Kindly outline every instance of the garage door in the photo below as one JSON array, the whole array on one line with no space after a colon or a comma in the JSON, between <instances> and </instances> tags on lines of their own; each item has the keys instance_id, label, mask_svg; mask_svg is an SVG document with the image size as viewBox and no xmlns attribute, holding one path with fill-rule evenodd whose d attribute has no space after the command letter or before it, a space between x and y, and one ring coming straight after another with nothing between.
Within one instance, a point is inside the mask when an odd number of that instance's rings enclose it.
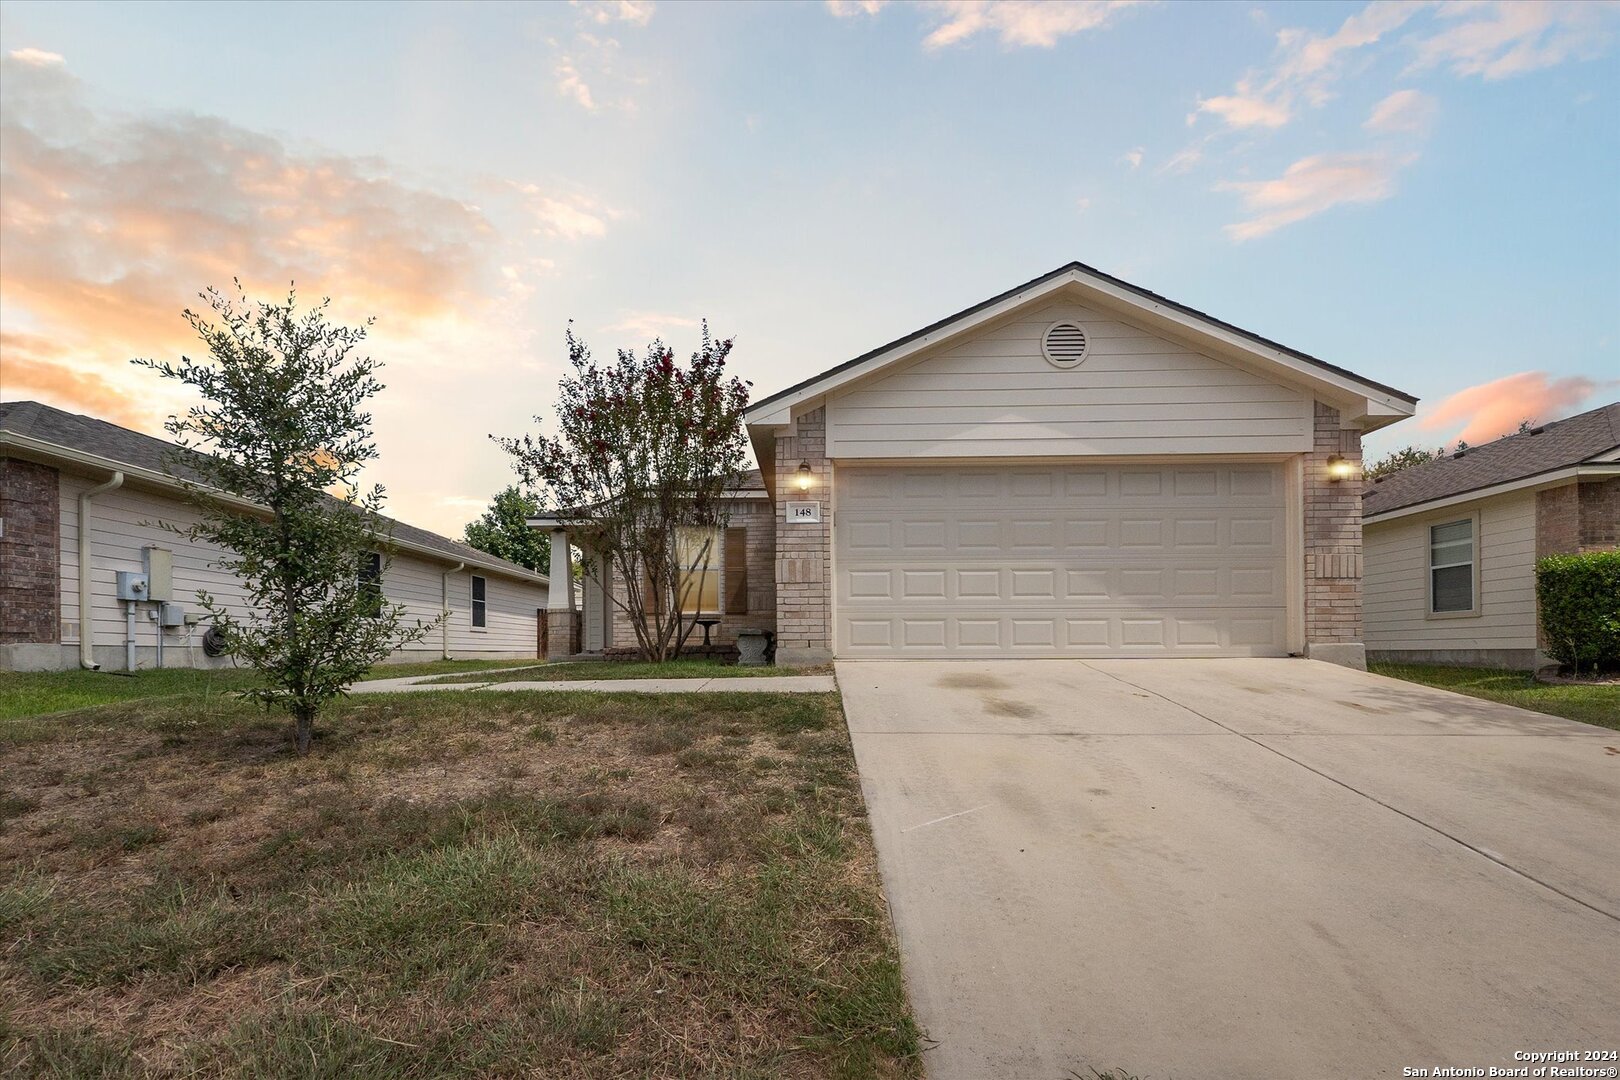
<instances>
[{"instance_id":1,"label":"garage door","mask_svg":"<svg viewBox=\"0 0 1620 1080\"><path fill-rule=\"evenodd\" d=\"M1200 464L1174 466L838 467L836 487L836 652L845 657L1284 655L1287 649L1285 476L1281 464Z\"/></svg>"}]
</instances>

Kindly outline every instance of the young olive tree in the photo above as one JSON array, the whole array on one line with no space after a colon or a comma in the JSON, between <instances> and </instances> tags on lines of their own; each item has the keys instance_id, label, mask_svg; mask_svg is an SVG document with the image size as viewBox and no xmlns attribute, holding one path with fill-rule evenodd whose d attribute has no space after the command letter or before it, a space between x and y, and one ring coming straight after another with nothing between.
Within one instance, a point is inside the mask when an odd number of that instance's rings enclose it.
<instances>
[{"instance_id":1,"label":"young olive tree","mask_svg":"<svg viewBox=\"0 0 1620 1080\"><path fill-rule=\"evenodd\" d=\"M747 466L747 445L742 422L750 384L725 372L733 341L713 339L705 321L699 350L683 366L659 339L641 355L621 349L614 363L598 365L570 327L566 337L573 373L561 380L556 434L495 439L510 453L525 484L539 493L543 508L575 521L587 573L616 577L613 603L626 612L642 658L656 662L678 657L709 590L717 585L715 540L730 518L728 494L738 486Z\"/></svg>"},{"instance_id":2,"label":"young olive tree","mask_svg":"<svg viewBox=\"0 0 1620 1080\"><path fill-rule=\"evenodd\" d=\"M382 487L360 488L357 474L377 453L365 403L384 388L374 377L380 363L355 353L370 326L347 327L327 322L327 300L300 315L291 291L284 303L250 302L238 286L235 299L209 288L203 295L212 317L187 310L183 315L209 350L208 360L133 361L193 388L203 401L164 425L181 448L171 466L200 512L199 523L173 531L225 550L217 565L242 581L248 607L239 616L204 591L198 601L224 636L227 649L258 672L263 682L243 695L290 713L298 754L308 754L319 711L376 662L427 634L435 623L406 622L404 607L384 601L380 583L391 560L391 524L380 515Z\"/></svg>"}]
</instances>

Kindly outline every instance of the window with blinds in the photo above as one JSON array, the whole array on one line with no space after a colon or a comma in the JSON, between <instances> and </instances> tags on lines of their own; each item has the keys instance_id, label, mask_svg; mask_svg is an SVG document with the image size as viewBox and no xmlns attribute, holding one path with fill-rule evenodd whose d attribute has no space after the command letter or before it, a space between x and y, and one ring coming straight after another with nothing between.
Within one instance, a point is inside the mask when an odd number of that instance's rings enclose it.
<instances>
[{"instance_id":1,"label":"window with blinds","mask_svg":"<svg viewBox=\"0 0 1620 1080\"><path fill-rule=\"evenodd\" d=\"M1474 519L1463 520L1431 526L1429 532L1430 613L1435 614L1471 614L1476 608L1475 584L1476 544Z\"/></svg>"}]
</instances>

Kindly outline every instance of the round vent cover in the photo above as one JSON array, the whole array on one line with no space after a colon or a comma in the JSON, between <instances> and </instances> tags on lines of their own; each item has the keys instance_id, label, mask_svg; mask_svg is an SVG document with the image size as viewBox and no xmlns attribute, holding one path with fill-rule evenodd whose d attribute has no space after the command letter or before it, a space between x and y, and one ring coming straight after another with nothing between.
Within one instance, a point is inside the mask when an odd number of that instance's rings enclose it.
<instances>
[{"instance_id":1,"label":"round vent cover","mask_svg":"<svg viewBox=\"0 0 1620 1080\"><path fill-rule=\"evenodd\" d=\"M1062 321L1055 323L1047 329L1042 342L1043 355L1048 362L1059 368L1071 368L1080 364L1087 357L1089 346L1088 338L1083 328L1075 322Z\"/></svg>"}]
</instances>

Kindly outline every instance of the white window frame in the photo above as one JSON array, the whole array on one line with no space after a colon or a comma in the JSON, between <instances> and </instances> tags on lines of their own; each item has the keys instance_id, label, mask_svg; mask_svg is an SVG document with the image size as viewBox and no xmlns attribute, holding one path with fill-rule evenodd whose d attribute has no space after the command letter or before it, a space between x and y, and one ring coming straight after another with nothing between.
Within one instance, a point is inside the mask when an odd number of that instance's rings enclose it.
<instances>
[{"instance_id":1,"label":"white window frame","mask_svg":"<svg viewBox=\"0 0 1620 1080\"><path fill-rule=\"evenodd\" d=\"M469 592L469 621L471 632L480 633L487 633L488 585L488 579L485 575L470 575ZM484 598L480 599L476 597L477 585L480 581L484 584ZM482 624L478 623L481 608L484 619Z\"/></svg>"},{"instance_id":2,"label":"white window frame","mask_svg":"<svg viewBox=\"0 0 1620 1080\"><path fill-rule=\"evenodd\" d=\"M1423 532L1425 557L1424 562L1426 611L1426 618L1433 620L1479 617L1482 613L1482 602L1480 584L1480 570L1482 558L1480 515L1476 513L1429 522ZM1465 565L1459 562L1436 565L1433 560L1434 529L1464 523L1471 523L1471 595L1472 605L1470 609L1442 612L1434 610L1434 570Z\"/></svg>"}]
</instances>

